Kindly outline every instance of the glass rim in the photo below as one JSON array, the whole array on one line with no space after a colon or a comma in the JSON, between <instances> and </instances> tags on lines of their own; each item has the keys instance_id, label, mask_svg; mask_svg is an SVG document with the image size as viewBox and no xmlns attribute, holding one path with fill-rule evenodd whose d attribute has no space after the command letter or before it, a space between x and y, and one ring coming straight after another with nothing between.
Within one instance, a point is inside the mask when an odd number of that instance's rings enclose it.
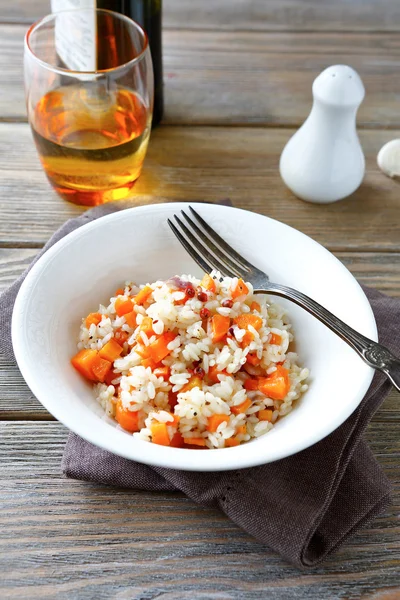
<instances>
[{"instance_id":1,"label":"glass rim","mask_svg":"<svg viewBox=\"0 0 400 600\"><path fill-rule=\"evenodd\" d=\"M73 76L86 75L97 75L113 73L133 65L141 61L145 56L149 48L148 36L143 27L131 18L112 10L97 8L79 8L60 11L46 15L31 25L25 35L24 42L25 49L33 59L45 68L55 73ZM132 59L120 65L106 69L83 71L74 70L66 68L55 66L39 58L32 49L30 43L30 39L32 34L43 25L55 19L60 14L76 14L74 13L93 11L97 13L106 13L110 14L115 18L119 19L126 22L140 32L143 37L143 47L140 53Z\"/></svg>"}]
</instances>

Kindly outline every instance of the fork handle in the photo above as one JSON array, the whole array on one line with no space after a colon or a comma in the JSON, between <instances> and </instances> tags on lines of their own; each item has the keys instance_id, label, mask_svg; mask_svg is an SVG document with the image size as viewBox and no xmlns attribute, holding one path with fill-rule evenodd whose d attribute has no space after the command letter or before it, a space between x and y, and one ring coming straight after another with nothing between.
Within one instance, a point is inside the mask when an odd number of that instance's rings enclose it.
<instances>
[{"instance_id":1,"label":"fork handle","mask_svg":"<svg viewBox=\"0 0 400 600\"><path fill-rule=\"evenodd\" d=\"M268 281L263 285L263 289L259 288L255 289L255 292L268 293L273 295L277 295L292 301L310 313L324 324L355 350L366 363L371 367L377 370L383 371L396 389L400 392L400 360L394 356L388 348L366 337L355 330L311 298L304 294L294 289L280 284L276 284Z\"/></svg>"}]
</instances>

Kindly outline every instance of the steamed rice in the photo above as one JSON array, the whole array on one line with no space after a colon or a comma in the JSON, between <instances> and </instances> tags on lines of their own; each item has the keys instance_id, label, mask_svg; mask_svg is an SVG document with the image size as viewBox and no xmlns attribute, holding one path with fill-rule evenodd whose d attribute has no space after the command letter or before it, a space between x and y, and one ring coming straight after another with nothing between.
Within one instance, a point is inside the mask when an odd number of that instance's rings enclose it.
<instances>
[{"instance_id":1,"label":"steamed rice","mask_svg":"<svg viewBox=\"0 0 400 600\"><path fill-rule=\"evenodd\" d=\"M129 282L111 298L107 306L99 305L100 323L87 326L84 318L80 330L78 348L99 351L113 338L122 339L123 353L113 363L113 369L106 382L94 384L94 391L97 399L109 417L115 418L118 409L137 413L137 429L133 436L152 443L157 423L165 424L168 444L186 447L222 448L239 444L267 433L277 420L290 412L294 403L307 388L308 369L299 366L297 354L289 350L294 338L285 310L265 295L254 295L251 284L245 283L244 294L237 296L238 280L212 272L214 292L205 288L201 281L189 274L150 284L151 293L144 303L136 305L134 298L143 287ZM156 366L169 367L168 377L157 376L154 366L143 366L143 351L166 332L171 332L177 336L168 343L168 355ZM248 383L264 378L273 378L282 373L287 374L287 392L282 399L274 399ZM228 334L220 342L213 341L211 319L216 313L230 319ZM136 325L130 327L124 315L117 316L115 302L133 299L133 310L136 314ZM235 321L240 315L254 315L262 319L262 326L241 328ZM152 318L152 332L145 332L141 326L145 317ZM217 414L220 421L215 431L210 430L210 418ZM193 296L186 293L189 286L195 291Z\"/></svg>"}]
</instances>

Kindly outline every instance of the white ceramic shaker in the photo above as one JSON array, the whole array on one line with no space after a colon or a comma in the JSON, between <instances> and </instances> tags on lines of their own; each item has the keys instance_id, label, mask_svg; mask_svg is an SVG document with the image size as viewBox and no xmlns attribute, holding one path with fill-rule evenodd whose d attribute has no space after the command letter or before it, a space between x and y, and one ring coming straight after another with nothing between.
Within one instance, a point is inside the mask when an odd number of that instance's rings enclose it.
<instances>
[{"instance_id":1,"label":"white ceramic shaker","mask_svg":"<svg viewBox=\"0 0 400 600\"><path fill-rule=\"evenodd\" d=\"M280 157L280 172L282 179L295 195L307 201L317 203L330 203L343 199L355 191L361 183L365 172L365 160L356 130L356 115L365 93L364 86L357 72L347 65L336 65L326 69L315 79L312 90L314 99L312 109L306 121L287 143Z\"/></svg>"}]
</instances>

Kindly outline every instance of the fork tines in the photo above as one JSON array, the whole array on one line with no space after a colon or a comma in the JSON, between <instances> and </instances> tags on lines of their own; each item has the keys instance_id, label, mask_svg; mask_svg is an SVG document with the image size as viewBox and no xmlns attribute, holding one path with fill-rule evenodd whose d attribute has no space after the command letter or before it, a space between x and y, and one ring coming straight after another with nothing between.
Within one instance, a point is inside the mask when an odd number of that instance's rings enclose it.
<instances>
[{"instance_id":1,"label":"fork tines","mask_svg":"<svg viewBox=\"0 0 400 600\"><path fill-rule=\"evenodd\" d=\"M251 265L232 248L192 207L189 207L193 217L192 219L183 209L181 213L185 220L187 225L176 215L174 215L175 223L168 219L168 222L174 234L195 261L204 271L209 272L215 269L225 276L235 277L244 277L251 269Z\"/></svg>"}]
</instances>

